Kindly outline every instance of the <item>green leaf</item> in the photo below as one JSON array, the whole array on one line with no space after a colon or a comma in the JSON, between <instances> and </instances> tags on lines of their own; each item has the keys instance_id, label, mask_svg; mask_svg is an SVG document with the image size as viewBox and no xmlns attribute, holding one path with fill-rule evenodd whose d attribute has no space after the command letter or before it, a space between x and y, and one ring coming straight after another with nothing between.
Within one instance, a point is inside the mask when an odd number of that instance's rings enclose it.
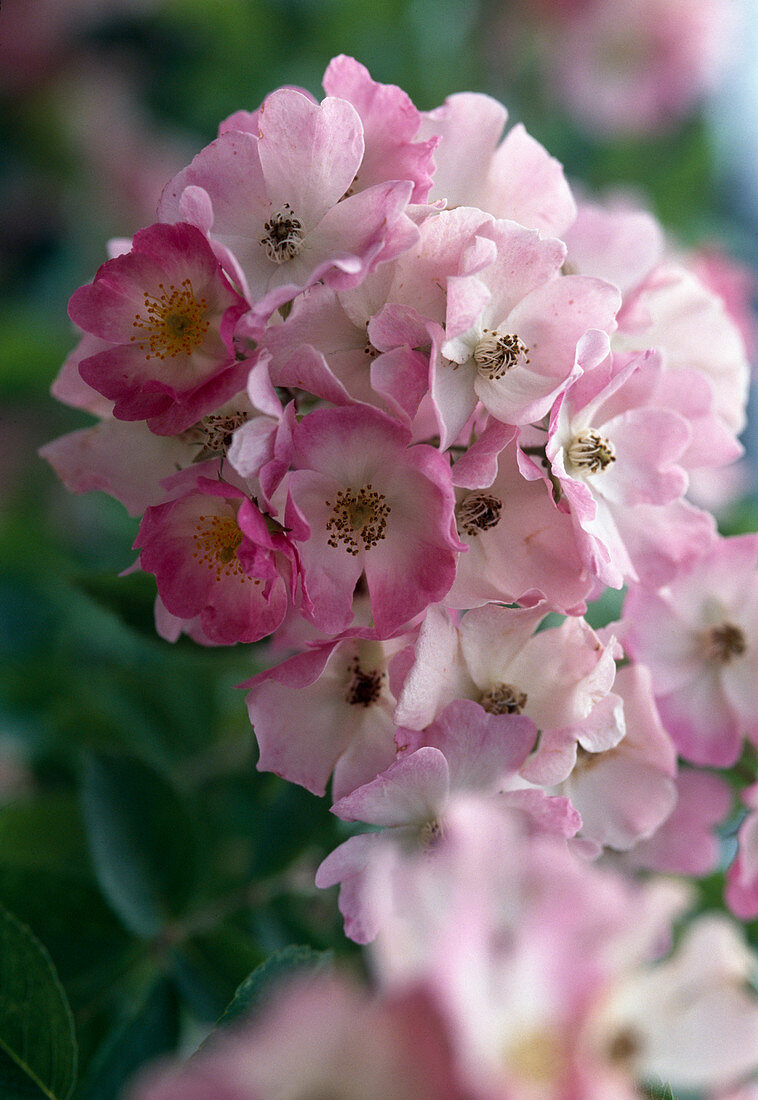
<instances>
[{"instance_id":1,"label":"green leaf","mask_svg":"<svg viewBox=\"0 0 758 1100\"><path fill-rule=\"evenodd\" d=\"M329 967L333 961L333 953L329 951L318 952L307 946L291 945L273 955L258 967L240 984L232 1000L218 1021L219 1026L225 1026L239 1017L254 1012L260 1004L280 981L300 973L317 971Z\"/></svg>"},{"instance_id":2,"label":"green leaf","mask_svg":"<svg viewBox=\"0 0 758 1100\"><path fill-rule=\"evenodd\" d=\"M175 947L171 952L171 969L174 982L186 1003L198 1018L211 1023L220 1016L239 984L252 968L258 965L265 954L258 948L249 932L230 921L208 932L196 935Z\"/></svg>"},{"instance_id":3,"label":"green leaf","mask_svg":"<svg viewBox=\"0 0 758 1100\"><path fill-rule=\"evenodd\" d=\"M85 836L78 804L72 794L53 794L22 800L0 807L0 864L42 869L65 870L80 874L85 878L90 875Z\"/></svg>"},{"instance_id":4,"label":"green leaf","mask_svg":"<svg viewBox=\"0 0 758 1100\"><path fill-rule=\"evenodd\" d=\"M256 851L251 870L251 877L257 879L279 872L307 849L323 848L323 855L335 844L339 822L330 812L328 800L318 798L302 788L279 779L272 789L273 797L265 803L265 813L260 813L255 834Z\"/></svg>"},{"instance_id":5,"label":"green leaf","mask_svg":"<svg viewBox=\"0 0 758 1100\"><path fill-rule=\"evenodd\" d=\"M47 1094L27 1076L12 1059L0 1047L0 1095L5 1100L44 1100Z\"/></svg>"},{"instance_id":6,"label":"green leaf","mask_svg":"<svg viewBox=\"0 0 758 1100\"><path fill-rule=\"evenodd\" d=\"M155 582L153 577L145 573L134 573L123 576L115 576L111 573L89 573L78 578L76 582L78 587L97 603L112 613L126 625L151 640L155 640L155 622L154 615L155 593Z\"/></svg>"},{"instance_id":7,"label":"green leaf","mask_svg":"<svg viewBox=\"0 0 758 1100\"><path fill-rule=\"evenodd\" d=\"M161 1054L175 1050L179 1033L179 1016L177 999L169 980L161 978L146 991L146 995L130 1005L130 1009L107 1036L95 1054L86 1077L76 1093L76 1100L117 1100L127 1082L140 1066Z\"/></svg>"},{"instance_id":8,"label":"green leaf","mask_svg":"<svg viewBox=\"0 0 758 1100\"><path fill-rule=\"evenodd\" d=\"M0 908L0 1047L30 1081L34 1083L49 1100L66 1100L76 1083L77 1049L72 1016L65 993L46 950L26 926L22 924L7 910ZM21 1091L13 1084L18 1096L35 1094Z\"/></svg>"},{"instance_id":9,"label":"green leaf","mask_svg":"<svg viewBox=\"0 0 758 1100\"><path fill-rule=\"evenodd\" d=\"M177 793L162 776L141 762L124 757L92 754L86 761L82 791L84 814L92 858L102 890L126 926L137 935L147 938L155 937L170 920L182 914L193 892L196 878L196 853L192 824Z\"/></svg>"},{"instance_id":10,"label":"green leaf","mask_svg":"<svg viewBox=\"0 0 758 1100\"><path fill-rule=\"evenodd\" d=\"M133 944L140 946L125 930L103 898L94 880L66 871L59 872L45 868L6 866L0 861L0 902L26 924L45 945L66 988L74 1013L80 997L87 995L92 980L99 989L99 975L103 973L102 983L110 983L110 974Z\"/></svg>"},{"instance_id":11,"label":"green leaf","mask_svg":"<svg viewBox=\"0 0 758 1100\"><path fill-rule=\"evenodd\" d=\"M626 593L625 588L619 590L607 588L599 598L589 604L585 615L585 619L593 629L598 630L621 618L623 604Z\"/></svg>"}]
</instances>

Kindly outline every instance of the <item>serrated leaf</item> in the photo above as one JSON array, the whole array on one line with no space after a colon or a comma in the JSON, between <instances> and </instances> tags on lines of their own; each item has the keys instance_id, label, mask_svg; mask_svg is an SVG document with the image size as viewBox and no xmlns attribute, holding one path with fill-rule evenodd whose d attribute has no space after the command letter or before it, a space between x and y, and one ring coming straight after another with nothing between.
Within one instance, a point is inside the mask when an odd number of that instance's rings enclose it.
<instances>
[{"instance_id":1,"label":"serrated leaf","mask_svg":"<svg viewBox=\"0 0 758 1100\"><path fill-rule=\"evenodd\" d=\"M20 1071L51 1100L67 1100L76 1082L77 1049L72 1016L65 993L46 950L29 929L8 911L0 907L0 1047ZM17 1091L16 1095L35 1095Z\"/></svg>"},{"instance_id":2,"label":"serrated leaf","mask_svg":"<svg viewBox=\"0 0 758 1100\"><path fill-rule=\"evenodd\" d=\"M254 1011L280 981L301 973L317 971L330 966L333 960L333 953L329 951L315 951L308 946L292 945L273 955L258 967L240 984L232 1000L218 1021L218 1026L225 1026L243 1015L248 1015Z\"/></svg>"},{"instance_id":3,"label":"serrated leaf","mask_svg":"<svg viewBox=\"0 0 758 1100\"><path fill-rule=\"evenodd\" d=\"M84 814L92 858L102 890L126 926L137 935L147 938L157 935L171 919L183 913L195 886L196 872L196 854L192 824L177 793L163 777L143 763L126 757L90 755L86 760L82 791Z\"/></svg>"}]
</instances>

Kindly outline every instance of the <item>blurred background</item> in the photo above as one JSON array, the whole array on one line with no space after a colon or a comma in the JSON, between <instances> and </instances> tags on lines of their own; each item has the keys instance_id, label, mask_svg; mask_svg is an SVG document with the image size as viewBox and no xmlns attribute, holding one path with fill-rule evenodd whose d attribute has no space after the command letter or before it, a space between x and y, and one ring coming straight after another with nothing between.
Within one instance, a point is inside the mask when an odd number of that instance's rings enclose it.
<instances>
[{"instance_id":1,"label":"blurred background","mask_svg":"<svg viewBox=\"0 0 758 1100\"><path fill-rule=\"evenodd\" d=\"M314 863L344 835L320 801L254 771L255 749L238 682L256 670L255 646L205 652L184 641L172 647L154 637L152 577L116 575L132 563L137 521L103 493L72 497L36 453L42 443L91 422L84 413L55 404L48 388L76 339L66 315L67 299L106 259L106 242L151 223L162 185L216 135L218 122L238 108L254 109L268 92L286 82L318 94L326 62L337 53L352 54L378 79L403 86L420 109L432 109L454 91L490 92L564 165L579 194L624 194L659 215L676 250L698 251L698 262L738 318L752 350L758 250L758 0L371 0L223 0L3 0L0 16L0 642L0 900L30 926L51 953L74 1011L83 1069L76 1100L114 1098L133 1067L220 1013L244 975L273 951L292 943L346 951L331 904L318 909L309 886ZM721 514L725 533L758 528L753 482L747 481ZM122 871L147 883L147 903L117 881Z\"/></svg>"}]
</instances>

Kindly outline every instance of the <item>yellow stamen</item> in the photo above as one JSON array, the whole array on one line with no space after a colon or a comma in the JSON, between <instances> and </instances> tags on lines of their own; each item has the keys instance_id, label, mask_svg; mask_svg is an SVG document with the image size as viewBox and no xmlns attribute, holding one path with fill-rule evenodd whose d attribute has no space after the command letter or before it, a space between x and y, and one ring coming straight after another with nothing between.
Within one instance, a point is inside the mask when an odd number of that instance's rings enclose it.
<instances>
[{"instance_id":1,"label":"yellow stamen","mask_svg":"<svg viewBox=\"0 0 758 1100\"><path fill-rule=\"evenodd\" d=\"M180 287L171 284L167 290L163 283L158 284L160 295L144 294L144 315L136 314L132 326L145 334L135 335L130 338L145 355L146 361L155 358L162 359L191 355L201 344L209 327L209 321L205 319L207 301L204 297L196 298L190 279L184 279Z\"/></svg>"},{"instance_id":2,"label":"yellow stamen","mask_svg":"<svg viewBox=\"0 0 758 1100\"><path fill-rule=\"evenodd\" d=\"M236 554L237 549L243 540L243 534L234 517L215 515L200 515L193 538L196 548L192 555L200 565L206 565L208 569L215 572L216 581L221 580L222 576L237 576L242 583L247 577Z\"/></svg>"}]
</instances>

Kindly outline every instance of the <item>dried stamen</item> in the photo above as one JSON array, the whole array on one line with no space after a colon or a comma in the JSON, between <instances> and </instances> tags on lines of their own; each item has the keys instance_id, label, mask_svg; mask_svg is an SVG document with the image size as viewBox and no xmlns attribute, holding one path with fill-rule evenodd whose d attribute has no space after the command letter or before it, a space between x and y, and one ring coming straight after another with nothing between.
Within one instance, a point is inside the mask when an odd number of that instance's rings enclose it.
<instances>
[{"instance_id":1,"label":"dried stamen","mask_svg":"<svg viewBox=\"0 0 758 1100\"><path fill-rule=\"evenodd\" d=\"M521 714L526 705L528 696L512 685L505 683L500 683L493 686L483 693L479 701L483 709L489 713L497 715L506 714Z\"/></svg>"},{"instance_id":2,"label":"dried stamen","mask_svg":"<svg viewBox=\"0 0 758 1100\"><path fill-rule=\"evenodd\" d=\"M735 657L742 656L748 647L743 631L737 626L729 622L725 622L708 630L705 637L705 650L706 658L721 664L727 664Z\"/></svg>"},{"instance_id":3,"label":"dried stamen","mask_svg":"<svg viewBox=\"0 0 758 1100\"><path fill-rule=\"evenodd\" d=\"M236 552L244 537L235 519L231 516L199 515L193 539L196 549L192 552L199 565L205 565L214 572L217 582L224 576L237 576L242 582L247 578L238 559Z\"/></svg>"},{"instance_id":4,"label":"dried stamen","mask_svg":"<svg viewBox=\"0 0 758 1100\"><path fill-rule=\"evenodd\" d=\"M529 363L528 353L529 349L516 334L505 334L486 329L483 336L476 346L473 355L478 370L481 375L491 381L500 379L520 361Z\"/></svg>"},{"instance_id":5,"label":"dried stamen","mask_svg":"<svg viewBox=\"0 0 758 1100\"><path fill-rule=\"evenodd\" d=\"M202 342L209 327L209 321L205 320L207 301L204 297L196 298L190 280L185 278L180 287L171 284L167 290L163 283L158 284L159 295L144 294L144 315L136 314L132 327L143 331L145 335L135 335L130 338L145 355L146 360L157 358L162 360L182 355L190 356Z\"/></svg>"},{"instance_id":6,"label":"dried stamen","mask_svg":"<svg viewBox=\"0 0 758 1100\"><path fill-rule=\"evenodd\" d=\"M336 548L342 543L347 551L354 556L358 554L362 543L364 548L368 550L377 545L385 536L387 518L391 510L384 495L374 490L370 483L357 490L349 489L338 491L335 502L326 501L326 506L332 508L332 514L325 527L330 534L327 541L329 546Z\"/></svg>"},{"instance_id":7,"label":"dried stamen","mask_svg":"<svg viewBox=\"0 0 758 1100\"><path fill-rule=\"evenodd\" d=\"M361 667L357 655L348 668L350 679L346 695L346 701L351 705L360 706L367 708L376 702L380 695L385 674L377 669L365 670Z\"/></svg>"},{"instance_id":8,"label":"dried stamen","mask_svg":"<svg viewBox=\"0 0 758 1100\"><path fill-rule=\"evenodd\" d=\"M477 536L479 532L495 527L500 521L503 505L502 501L493 495L478 492L467 495L456 509L457 523L459 531L469 536Z\"/></svg>"},{"instance_id":9,"label":"dried stamen","mask_svg":"<svg viewBox=\"0 0 758 1100\"><path fill-rule=\"evenodd\" d=\"M217 454L226 455L231 444L234 431L248 420L247 413L242 411L234 411L227 414L210 414L204 417L193 428L194 441L202 444L201 449L194 461L200 461Z\"/></svg>"},{"instance_id":10,"label":"dried stamen","mask_svg":"<svg viewBox=\"0 0 758 1100\"><path fill-rule=\"evenodd\" d=\"M268 258L274 262L280 264L292 259L300 252L304 235L302 222L293 213L288 203L284 203L282 209L275 213L264 225L265 235L260 239L260 243L265 247Z\"/></svg>"},{"instance_id":11,"label":"dried stamen","mask_svg":"<svg viewBox=\"0 0 758 1100\"><path fill-rule=\"evenodd\" d=\"M575 437L568 448L568 458L570 463L575 469L584 471L593 474L606 469L609 464L615 462L616 458L612 444L607 438L601 437L597 431L586 431Z\"/></svg>"}]
</instances>

